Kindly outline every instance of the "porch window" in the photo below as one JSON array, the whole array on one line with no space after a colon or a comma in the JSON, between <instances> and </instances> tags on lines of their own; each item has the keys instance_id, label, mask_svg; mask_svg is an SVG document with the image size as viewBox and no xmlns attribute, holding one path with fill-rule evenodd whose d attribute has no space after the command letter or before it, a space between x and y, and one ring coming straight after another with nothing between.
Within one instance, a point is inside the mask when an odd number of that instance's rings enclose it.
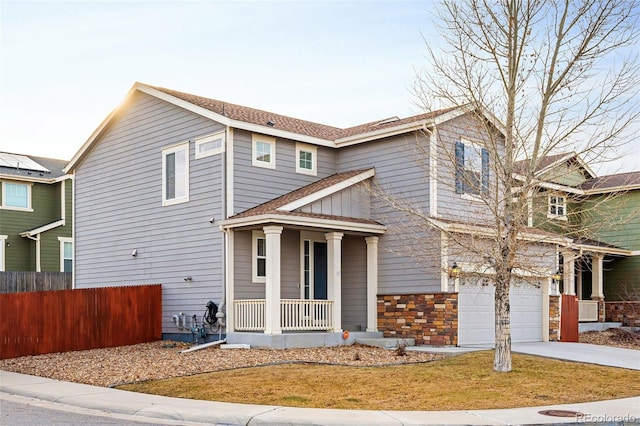
<instances>
[{"instance_id":1,"label":"porch window","mask_svg":"<svg viewBox=\"0 0 640 426\"><path fill-rule=\"evenodd\" d=\"M260 167L275 169L276 153L276 142L275 138L261 135L253 134L252 137L252 165Z\"/></svg>"},{"instance_id":2,"label":"porch window","mask_svg":"<svg viewBox=\"0 0 640 426\"><path fill-rule=\"evenodd\" d=\"M558 195L549 195L549 205L548 216L551 218L555 218L566 219L566 197Z\"/></svg>"},{"instance_id":3,"label":"porch window","mask_svg":"<svg viewBox=\"0 0 640 426\"><path fill-rule=\"evenodd\" d=\"M252 253L253 263L252 271L253 273L253 282L258 283L266 283L266 239L264 233L260 231L253 231Z\"/></svg>"},{"instance_id":4,"label":"porch window","mask_svg":"<svg viewBox=\"0 0 640 426\"><path fill-rule=\"evenodd\" d=\"M72 238L62 237L57 237L60 242L60 251L61 257L60 256L61 263L60 261L61 272L73 272L73 242Z\"/></svg>"},{"instance_id":5,"label":"porch window","mask_svg":"<svg viewBox=\"0 0 640 426\"><path fill-rule=\"evenodd\" d=\"M489 189L489 155L486 149L475 143L463 139L455 143L455 185L456 193L461 194L466 194L474 197L487 196Z\"/></svg>"}]
</instances>

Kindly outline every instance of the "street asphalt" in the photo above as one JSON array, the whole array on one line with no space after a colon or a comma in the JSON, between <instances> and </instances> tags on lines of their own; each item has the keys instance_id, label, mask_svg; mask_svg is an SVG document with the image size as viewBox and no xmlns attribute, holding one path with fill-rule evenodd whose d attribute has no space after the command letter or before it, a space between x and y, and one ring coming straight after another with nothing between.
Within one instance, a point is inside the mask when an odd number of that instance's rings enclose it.
<instances>
[{"instance_id":1,"label":"street asphalt","mask_svg":"<svg viewBox=\"0 0 640 426\"><path fill-rule=\"evenodd\" d=\"M81 384L58 381L40 377L0 371L0 397L14 395L78 408L125 415L141 421L162 420L183 422L191 424L262 425L384 425L476 424L480 425L586 423L626 424L640 424L640 397L595 402L509 409L447 411L407 411L310 409L201 401L150 395ZM514 344L512 348L513 352L529 354L553 358L640 370L640 350L626 349L575 343L543 342ZM462 352L482 348L435 348L440 352ZM566 417L559 417L540 413L546 410L567 415L571 412L579 413ZM435 351L428 347L415 347L410 350Z\"/></svg>"}]
</instances>

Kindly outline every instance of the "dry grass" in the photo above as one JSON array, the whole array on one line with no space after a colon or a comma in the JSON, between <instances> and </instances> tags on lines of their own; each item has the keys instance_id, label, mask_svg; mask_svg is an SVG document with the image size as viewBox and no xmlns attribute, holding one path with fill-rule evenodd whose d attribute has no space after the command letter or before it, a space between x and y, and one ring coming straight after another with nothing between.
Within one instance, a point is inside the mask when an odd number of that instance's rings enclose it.
<instances>
[{"instance_id":1,"label":"dry grass","mask_svg":"<svg viewBox=\"0 0 640 426\"><path fill-rule=\"evenodd\" d=\"M448 410L506 408L602 400L640 395L640 371L620 369L560 361L522 355L513 354L513 372L505 374L492 372L493 351L484 351L461 355L430 363L384 367L358 367L294 364L247 368L173 379L145 382L119 387L126 390L193 399L259 404L325 408L411 410Z\"/></svg>"}]
</instances>

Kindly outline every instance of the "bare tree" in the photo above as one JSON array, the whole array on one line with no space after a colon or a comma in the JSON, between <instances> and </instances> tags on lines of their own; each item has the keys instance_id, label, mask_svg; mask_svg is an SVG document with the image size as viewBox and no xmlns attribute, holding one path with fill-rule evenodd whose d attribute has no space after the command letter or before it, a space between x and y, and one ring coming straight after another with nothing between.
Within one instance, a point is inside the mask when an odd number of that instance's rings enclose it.
<instances>
[{"instance_id":1,"label":"bare tree","mask_svg":"<svg viewBox=\"0 0 640 426\"><path fill-rule=\"evenodd\" d=\"M511 371L511 348L509 291L517 269L532 267L522 259L526 257L526 238L531 199L540 194L540 182L535 172L544 166L544 158L561 152L574 151L590 163L607 161L620 154L619 148L630 138L629 128L638 119L637 90L639 78L636 58L632 55L638 33L638 2L626 0L444 0L439 11L438 25L446 47L434 46L426 39L430 64L419 73L416 93L424 107L429 110L455 105L466 105L484 126L492 180L482 184L490 187L482 197L484 211L491 215L490 226L481 238L471 238L441 227L417 207L380 194L385 200L442 232L490 265L495 286L495 346L494 371ZM451 160L449 170L455 170L456 153L442 148L440 154ZM460 176L470 185L479 186L478 176ZM486 120L490 111L498 120ZM582 232L579 226L571 232Z\"/></svg>"}]
</instances>

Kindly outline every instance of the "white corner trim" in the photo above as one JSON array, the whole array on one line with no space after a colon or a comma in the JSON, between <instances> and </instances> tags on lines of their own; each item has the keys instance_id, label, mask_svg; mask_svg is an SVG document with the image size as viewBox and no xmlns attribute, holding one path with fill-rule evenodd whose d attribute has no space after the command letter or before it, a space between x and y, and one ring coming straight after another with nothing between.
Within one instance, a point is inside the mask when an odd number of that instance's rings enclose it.
<instances>
[{"instance_id":1,"label":"white corner trim","mask_svg":"<svg viewBox=\"0 0 640 426\"><path fill-rule=\"evenodd\" d=\"M357 175L336 184L330 186L307 196L294 201L278 208L277 210L290 212L340 191L361 182L374 176L376 171L373 169L369 169Z\"/></svg>"},{"instance_id":2,"label":"white corner trim","mask_svg":"<svg viewBox=\"0 0 640 426\"><path fill-rule=\"evenodd\" d=\"M437 168L438 158L437 145L438 133L436 127L430 131L429 138L429 212L431 217L438 217L438 207L437 203L438 195L438 166Z\"/></svg>"},{"instance_id":3,"label":"white corner trim","mask_svg":"<svg viewBox=\"0 0 640 426\"><path fill-rule=\"evenodd\" d=\"M234 215L234 129L228 126L227 133L225 144L226 144L226 203L225 210L226 212L225 219Z\"/></svg>"}]
</instances>

